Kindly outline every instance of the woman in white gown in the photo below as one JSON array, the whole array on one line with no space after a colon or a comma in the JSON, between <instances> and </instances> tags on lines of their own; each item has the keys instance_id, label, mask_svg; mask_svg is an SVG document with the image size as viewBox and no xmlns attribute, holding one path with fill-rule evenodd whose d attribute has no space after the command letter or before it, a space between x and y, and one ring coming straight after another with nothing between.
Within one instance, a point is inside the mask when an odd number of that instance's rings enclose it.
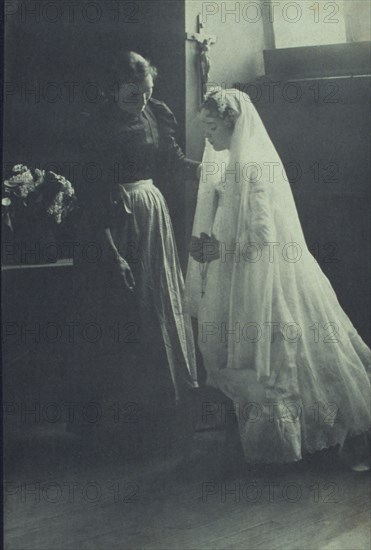
<instances>
[{"instance_id":1,"label":"woman in white gown","mask_svg":"<svg viewBox=\"0 0 371 550\"><path fill-rule=\"evenodd\" d=\"M189 312L198 319L199 343L207 373L207 383L219 389L234 402L241 440L246 460L251 463L286 463L300 460L304 454L338 445L341 449L352 436L364 436L366 442L370 423L370 385L367 367L370 363L370 352L340 305L329 281L307 248L290 187L281 161L258 114L247 95L237 90L217 90L209 95L201 108L200 114L207 142L204 153L186 284Z\"/></svg>"}]
</instances>

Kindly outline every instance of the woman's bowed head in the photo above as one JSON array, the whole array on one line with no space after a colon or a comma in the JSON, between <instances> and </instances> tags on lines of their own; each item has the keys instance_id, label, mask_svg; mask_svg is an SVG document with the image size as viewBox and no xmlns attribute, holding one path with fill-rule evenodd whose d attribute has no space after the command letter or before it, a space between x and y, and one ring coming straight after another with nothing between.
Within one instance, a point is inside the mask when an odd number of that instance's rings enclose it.
<instances>
[{"instance_id":1,"label":"woman's bowed head","mask_svg":"<svg viewBox=\"0 0 371 550\"><path fill-rule=\"evenodd\" d=\"M237 107L232 107L231 102L225 96L224 90L219 90L210 93L206 98L201 107L199 116L202 124L205 137L216 151L222 151L230 148L232 137L236 121L240 114Z\"/></svg>"},{"instance_id":2,"label":"woman's bowed head","mask_svg":"<svg viewBox=\"0 0 371 550\"><path fill-rule=\"evenodd\" d=\"M119 107L124 111L134 115L139 115L144 109L152 95L155 80L157 76L157 68L151 64L151 62L135 52L129 51L124 51L119 54L117 59L113 68L113 76L115 83L116 94L115 99Z\"/></svg>"}]
</instances>

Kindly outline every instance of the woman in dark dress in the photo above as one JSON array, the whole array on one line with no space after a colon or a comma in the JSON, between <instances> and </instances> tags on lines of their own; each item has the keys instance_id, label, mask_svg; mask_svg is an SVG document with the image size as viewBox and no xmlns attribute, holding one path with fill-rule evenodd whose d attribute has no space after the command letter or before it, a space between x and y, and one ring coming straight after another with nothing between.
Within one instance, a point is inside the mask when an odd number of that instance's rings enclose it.
<instances>
[{"instance_id":1,"label":"woman in dark dress","mask_svg":"<svg viewBox=\"0 0 371 550\"><path fill-rule=\"evenodd\" d=\"M102 330L95 342L84 341L80 347L79 356L80 388L89 401L99 401L108 413L107 418L115 414L129 422L142 420L185 400L191 389L197 386L194 343L190 319L183 310L184 285L167 204L160 190L175 189L179 180L197 178L199 163L186 159L175 139L176 123L174 115L164 103L151 97L157 70L145 59L135 52L125 52L116 63L114 77L117 84L116 93L103 103L98 113L87 115L82 137L86 160L92 173L100 175L80 185L80 196L83 214L79 230L79 249L85 251L76 261L80 318L84 325L95 322Z\"/></svg>"}]
</instances>

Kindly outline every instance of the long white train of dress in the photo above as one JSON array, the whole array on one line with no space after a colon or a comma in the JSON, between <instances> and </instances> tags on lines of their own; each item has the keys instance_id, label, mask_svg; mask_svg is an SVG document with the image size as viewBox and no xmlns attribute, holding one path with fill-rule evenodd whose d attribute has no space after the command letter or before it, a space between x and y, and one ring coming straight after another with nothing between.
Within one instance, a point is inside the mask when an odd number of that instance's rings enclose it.
<instances>
[{"instance_id":1,"label":"long white train of dress","mask_svg":"<svg viewBox=\"0 0 371 550\"><path fill-rule=\"evenodd\" d=\"M246 310L245 315L228 322L228 316L230 295L226 291L226 263L221 260L210 262L206 267L203 293L198 310L199 343L208 377L207 384L219 389L234 402L245 459L252 463L285 463L299 460L307 453L344 443L347 438L367 431L370 424L370 385L365 366L370 364L370 352L343 311L328 280L313 259L315 275L306 278L300 297L302 305L299 319L296 315L295 300L299 299L294 289L292 295L285 295L281 285L274 286L266 300L272 301L270 311L261 304L266 314L257 319ZM255 365L259 358L259 345L265 340L270 349L270 374L257 379ZM241 246L238 261L246 263L241 269L263 269L264 257L253 263L257 256L257 248L252 245L249 258ZM239 368L227 368L228 354L235 353L242 339L250 349L250 357L239 357ZM219 185L216 191L219 203L216 210L212 233L218 239L223 205L223 188ZM239 312L243 301L243 290L237 296ZM278 256L282 252L277 245L273 252Z\"/></svg>"}]
</instances>

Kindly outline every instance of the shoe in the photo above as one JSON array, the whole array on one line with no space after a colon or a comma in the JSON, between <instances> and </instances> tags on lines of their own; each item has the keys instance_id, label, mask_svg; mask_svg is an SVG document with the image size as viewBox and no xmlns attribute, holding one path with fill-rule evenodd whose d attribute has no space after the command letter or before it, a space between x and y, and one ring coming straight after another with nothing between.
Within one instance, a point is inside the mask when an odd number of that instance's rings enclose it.
<instances>
[{"instance_id":1,"label":"shoe","mask_svg":"<svg viewBox=\"0 0 371 550\"><path fill-rule=\"evenodd\" d=\"M365 461L359 463L351 467L352 471L357 472L365 472L370 470L370 462L365 460Z\"/></svg>"}]
</instances>

